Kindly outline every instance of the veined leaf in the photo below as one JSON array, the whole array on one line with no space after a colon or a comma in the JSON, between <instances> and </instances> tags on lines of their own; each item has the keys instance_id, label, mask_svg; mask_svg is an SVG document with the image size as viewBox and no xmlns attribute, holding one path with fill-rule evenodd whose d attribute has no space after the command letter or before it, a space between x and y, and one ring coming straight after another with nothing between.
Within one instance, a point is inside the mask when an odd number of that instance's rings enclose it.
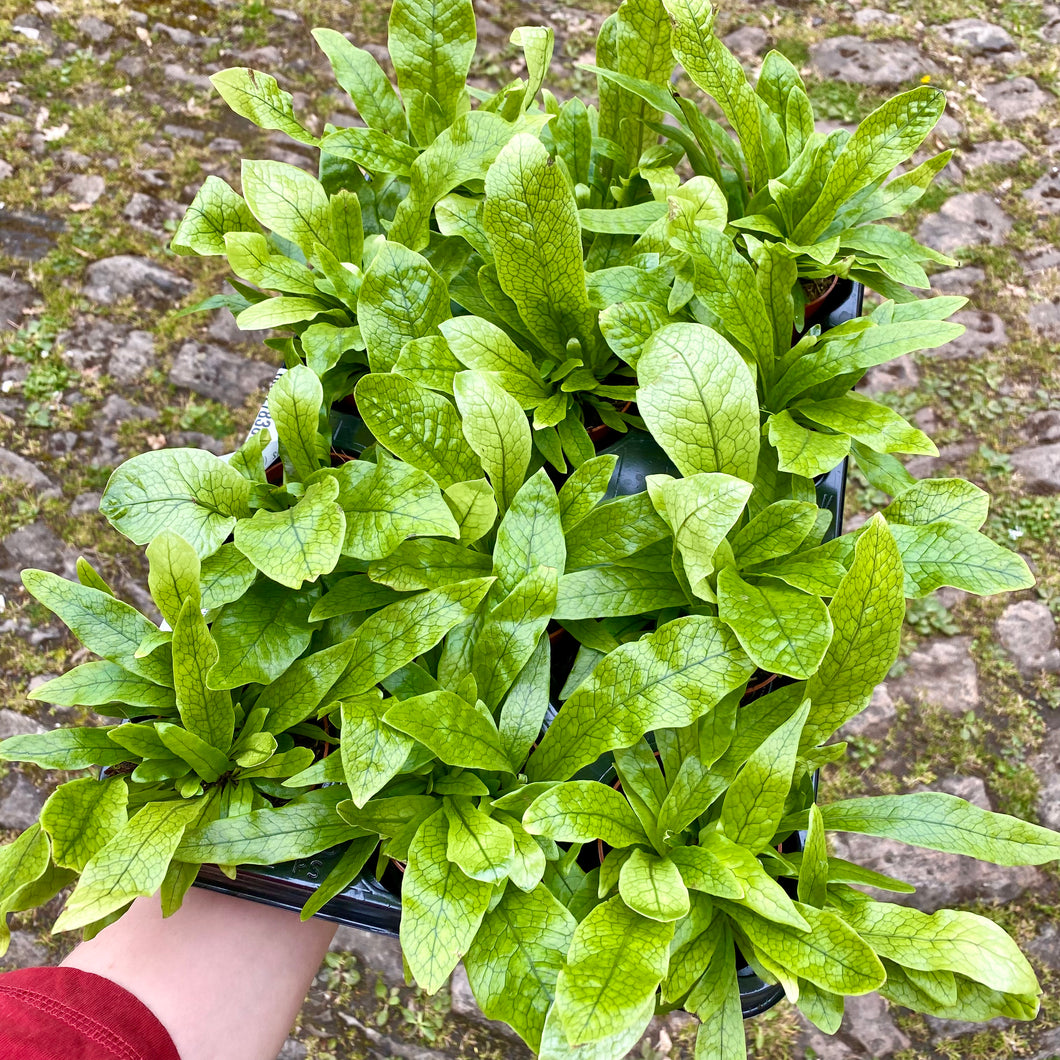
<instances>
[{"instance_id":1,"label":"veined leaf","mask_svg":"<svg viewBox=\"0 0 1060 1060\"><path fill-rule=\"evenodd\" d=\"M833 624L828 611L820 598L790 587L769 582L753 584L744 580L731 568L725 568L718 575L718 599L719 615L735 632L744 650L757 665L768 672L778 672L797 678L808 678L817 671L833 637Z\"/></svg>"},{"instance_id":2,"label":"veined leaf","mask_svg":"<svg viewBox=\"0 0 1060 1060\"><path fill-rule=\"evenodd\" d=\"M720 818L722 831L736 843L756 853L769 845L784 814L784 805L791 787L801 733L810 709L810 701L806 700L792 716L765 739L746 761L726 792Z\"/></svg>"},{"instance_id":3,"label":"veined leaf","mask_svg":"<svg viewBox=\"0 0 1060 1060\"><path fill-rule=\"evenodd\" d=\"M404 956L415 979L426 992L434 993L444 985L458 962L470 948L489 905L493 890L492 884L471 879L447 859L449 825L444 811L439 810L420 825L409 848L408 864L402 886L401 946Z\"/></svg>"},{"instance_id":4,"label":"veined leaf","mask_svg":"<svg viewBox=\"0 0 1060 1060\"><path fill-rule=\"evenodd\" d=\"M275 423L279 441L298 481L306 482L326 459L328 450L326 440L319 435L318 423L324 399L322 385L316 375L305 365L297 365L288 370L274 383L269 392L268 407Z\"/></svg>"},{"instance_id":5,"label":"veined leaf","mask_svg":"<svg viewBox=\"0 0 1060 1060\"><path fill-rule=\"evenodd\" d=\"M552 165L546 150L536 137L522 133L512 139L500 153L486 176L483 222L493 250L500 285L514 301L525 324L547 350L565 359L568 339L577 338L588 351L596 316L589 306L583 262L580 222L573 192L559 167Z\"/></svg>"},{"instance_id":6,"label":"veined leaf","mask_svg":"<svg viewBox=\"0 0 1060 1060\"><path fill-rule=\"evenodd\" d=\"M600 839L615 848L648 842L643 828L624 796L607 785L597 781L572 781L552 787L537 797L523 816L523 826L532 834L545 836L558 842L580 843Z\"/></svg>"},{"instance_id":7,"label":"veined leaf","mask_svg":"<svg viewBox=\"0 0 1060 1060\"><path fill-rule=\"evenodd\" d=\"M101 706L112 701L162 714L176 712L176 704L173 690L154 683L110 661L83 663L61 676L50 680L27 693L27 698L41 702L64 706Z\"/></svg>"},{"instance_id":8,"label":"veined leaf","mask_svg":"<svg viewBox=\"0 0 1060 1060\"><path fill-rule=\"evenodd\" d=\"M394 602L394 591L406 592L434 588L475 577L488 575L493 567L491 557L450 541L425 538L402 542L386 558L370 563L368 575L375 582L382 583L374 588L390 587L391 597L388 601L380 599L379 603ZM347 578L328 594L323 603L340 591L351 580ZM373 602L371 607L355 606L349 610L370 610L379 605ZM351 595L350 602L358 605L357 597Z\"/></svg>"},{"instance_id":9,"label":"veined leaf","mask_svg":"<svg viewBox=\"0 0 1060 1060\"><path fill-rule=\"evenodd\" d=\"M407 109L414 139L423 147L435 139L436 129L426 120L425 113L429 103L437 109L440 128L451 125L459 112L461 101L466 99L465 84L475 48L475 17L471 0L396 0L390 11L388 49L395 68L399 88Z\"/></svg>"},{"instance_id":10,"label":"veined leaf","mask_svg":"<svg viewBox=\"0 0 1060 1060\"><path fill-rule=\"evenodd\" d=\"M55 923L54 930L65 931L85 926L125 906L135 897L151 895L160 887L186 828L202 809L195 799L147 803L88 861L74 891L67 900L62 913Z\"/></svg>"},{"instance_id":11,"label":"veined leaf","mask_svg":"<svg viewBox=\"0 0 1060 1060\"><path fill-rule=\"evenodd\" d=\"M794 552L814 528L818 507L812 502L787 499L773 503L761 511L743 527L731 542L736 562L740 570Z\"/></svg>"},{"instance_id":12,"label":"veined leaf","mask_svg":"<svg viewBox=\"0 0 1060 1060\"><path fill-rule=\"evenodd\" d=\"M689 895L677 866L667 857L661 857L636 848L622 866L619 878L619 892L626 905L641 915L653 920L668 922L678 920L689 912Z\"/></svg>"},{"instance_id":13,"label":"veined leaf","mask_svg":"<svg viewBox=\"0 0 1060 1060\"><path fill-rule=\"evenodd\" d=\"M124 535L138 545L144 545L167 528L178 533L194 547L201 559L215 552L232 531L238 519L249 517L250 482L224 461L206 451L191 449L171 449L140 454L123 463L111 476L100 503L100 512Z\"/></svg>"},{"instance_id":14,"label":"veined leaf","mask_svg":"<svg viewBox=\"0 0 1060 1060\"><path fill-rule=\"evenodd\" d=\"M587 461L574 470L563 485L558 493L560 513L563 530L568 533L590 514L604 498L619 458L610 454L595 457Z\"/></svg>"},{"instance_id":15,"label":"veined leaf","mask_svg":"<svg viewBox=\"0 0 1060 1060\"><path fill-rule=\"evenodd\" d=\"M687 598L684 590L672 575L628 567L596 567L567 574L560 578L554 617L559 621L585 620L600 617L615 617L641 614L669 607L681 607L687 605Z\"/></svg>"},{"instance_id":16,"label":"veined leaf","mask_svg":"<svg viewBox=\"0 0 1060 1060\"><path fill-rule=\"evenodd\" d=\"M819 401L800 402L796 407L801 415L815 423L855 438L864 445L878 452L893 452L936 456L938 451L933 442L924 434L891 409L861 394L851 393L845 396Z\"/></svg>"},{"instance_id":17,"label":"veined leaf","mask_svg":"<svg viewBox=\"0 0 1060 1060\"><path fill-rule=\"evenodd\" d=\"M484 373L475 371L459 372L454 378L454 394L461 414L464 437L480 459L496 494L499 511L505 512L524 481L532 448L530 426L518 402Z\"/></svg>"},{"instance_id":18,"label":"veined leaf","mask_svg":"<svg viewBox=\"0 0 1060 1060\"><path fill-rule=\"evenodd\" d=\"M472 704L453 692L440 690L391 704L384 717L387 724L407 734L431 749L441 760L449 764L468 768L513 772L503 748L496 725L489 711L481 701Z\"/></svg>"},{"instance_id":19,"label":"veined leaf","mask_svg":"<svg viewBox=\"0 0 1060 1060\"><path fill-rule=\"evenodd\" d=\"M222 255L226 253L225 236L231 232L259 232L259 227L243 199L223 179L209 174L188 207L171 242L173 249L180 253L194 253L198 255Z\"/></svg>"},{"instance_id":20,"label":"veined leaf","mask_svg":"<svg viewBox=\"0 0 1060 1060\"><path fill-rule=\"evenodd\" d=\"M547 633L542 633L529 659L514 679L501 708L498 724L501 741L510 762L518 768L524 761L533 743L537 740L549 706L550 676L550 645Z\"/></svg>"},{"instance_id":21,"label":"veined leaf","mask_svg":"<svg viewBox=\"0 0 1060 1060\"><path fill-rule=\"evenodd\" d=\"M465 958L465 965L472 990L484 1014L491 1019L502 1019L515 1029L534 1050L538 1049L547 1012L553 1001L559 969L563 966L576 926L574 918L542 884L527 893L509 887L496 907L486 913Z\"/></svg>"},{"instance_id":22,"label":"veined leaf","mask_svg":"<svg viewBox=\"0 0 1060 1060\"><path fill-rule=\"evenodd\" d=\"M556 995L567 1040L572 1045L599 1040L614 1034L616 1025L627 1022L655 992L665 973L673 926L644 918L628 908L617 896L592 910L575 929L565 966L559 972Z\"/></svg>"},{"instance_id":23,"label":"veined leaf","mask_svg":"<svg viewBox=\"0 0 1060 1060\"><path fill-rule=\"evenodd\" d=\"M718 620L703 616L688 616L676 619L636 642L621 645L603 660L588 679L568 699L526 767L530 780L568 777L609 749L630 745L646 732L663 727L680 727L691 723L749 677L753 667L740 648L734 635Z\"/></svg>"},{"instance_id":24,"label":"veined leaf","mask_svg":"<svg viewBox=\"0 0 1060 1060\"><path fill-rule=\"evenodd\" d=\"M403 347L408 341L435 334L437 325L450 317L449 297L445 282L424 257L399 243L383 242L364 275L357 306L358 319L373 372L386 373L394 368Z\"/></svg>"},{"instance_id":25,"label":"veined leaf","mask_svg":"<svg viewBox=\"0 0 1060 1060\"><path fill-rule=\"evenodd\" d=\"M999 865L1038 865L1060 859L1060 833L1009 816L987 811L954 796L939 792L924 792L898 796L880 796L846 800L821 807L825 827L831 831L842 831L886 837L929 849L973 857Z\"/></svg>"},{"instance_id":26,"label":"veined leaf","mask_svg":"<svg viewBox=\"0 0 1060 1060\"><path fill-rule=\"evenodd\" d=\"M976 530L980 529L988 517L990 500L988 494L970 482L959 479L924 479L909 488L882 510L883 517L891 524L925 525L936 522L951 522Z\"/></svg>"},{"instance_id":27,"label":"veined leaf","mask_svg":"<svg viewBox=\"0 0 1060 1060\"><path fill-rule=\"evenodd\" d=\"M252 213L262 225L299 246L308 258L312 255L315 243L330 247L332 242L331 215L327 194L319 182L299 167L272 160L245 160L242 164L242 183L245 200Z\"/></svg>"},{"instance_id":28,"label":"veined leaf","mask_svg":"<svg viewBox=\"0 0 1060 1060\"><path fill-rule=\"evenodd\" d=\"M252 69L235 67L211 75L210 80L216 90L234 112L248 119L261 128L282 131L296 141L311 146L317 146L318 140L295 119L292 95L282 90L273 76Z\"/></svg>"},{"instance_id":29,"label":"veined leaf","mask_svg":"<svg viewBox=\"0 0 1060 1060\"><path fill-rule=\"evenodd\" d=\"M988 595L1032 587L1035 581L1022 557L966 526L937 521L927 526L895 524L890 529L901 555L905 576L905 594L910 597L923 597L942 585L953 586L980 595Z\"/></svg>"},{"instance_id":30,"label":"veined leaf","mask_svg":"<svg viewBox=\"0 0 1060 1060\"><path fill-rule=\"evenodd\" d=\"M586 514L566 530L567 550L567 571L574 571L580 568L610 564L629 557L643 549L669 536L670 532L663 511L659 511L648 491L618 497L590 508ZM607 481L601 474L596 486L606 487ZM595 488L584 499L583 504L595 497ZM651 476L652 479L661 480L666 476ZM564 493L561 489L560 502L562 507ZM601 473L609 469L605 466L600 468Z\"/></svg>"},{"instance_id":31,"label":"veined leaf","mask_svg":"<svg viewBox=\"0 0 1060 1060\"><path fill-rule=\"evenodd\" d=\"M115 730L114 726L56 729L42 733L34 733L11 736L0 742L0 761L17 762L30 762L47 769L74 770L92 767L112 766L122 763L128 756L127 752L113 743L108 734Z\"/></svg>"},{"instance_id":32,"label":"veined leaf","mask_svg":"<svg viewBox=\"0 0 1060 1060\"><path fill-rule=\"evenodd\" d=\"M561 501L543 468L530 478L517 492L499 526L494 551L494 572L498 580L498 592L507 595L528 575L539 567L553 568L562 572L565 566L567 553L561 518Z\"/></svg>"},{"instance_id":33,"label":"veined leaf","mask_svg":"<svg viewBox=\"0 0 1060 1060\"><path fill-rule=\"evenodd\" d=\"M278 734L307 719L323 701L328 692L345 669L353 649L353 644L348 640L295 660L277 677L266 684L255 702L255 709L266 711L263 732Z\"/></svg>"},{"instance_id":34,"label":"veined leaf","mask_svg":"<svg viewBox=\"0 0 1060 1060\"><path fill-rule=\"evenodd\" d=\"M189 601L184 605L173 632L173 674L177 705L182 722L187 730L219 750L227 752L232 744L235 720L231 694L228 690L214 690L209 685L207 677L219 658L218 648L200 611Z\"/></svg>"},{"instance_id":35,"label":"veined leaf","mask_svg":"<svg viewBox=\"0 0 1060 1060\"><path fill-rule=\"evenodd\" d=\"M758 397L750 370L736 351L717 333L699 324L674 324L657 331L648 342L638 363L640 386L637 392L638 408L653 435L684 475L700 472L722 472L753 482L758 459L759 437Z\"/></svg>"},{"instance_id":36,"label":"veined leaf","mask_svg":"<svg viewBox=\"0 0 1060 1060\"><path fill-rule=\"evenodd\" d=\"M360 808L400 771L414 745L414 741L409 736L384 723L384 715L392 704L389 700L384 701L376 690L341 702L342 741L340 747L343 769L354 805Z\"/></svg>"},{"instance_id":37,"label":"veined leaf","mask_svg":"<svg viewBox=\"0 0 1060 1060\"><path fill-rule=\"evenodd\" d=\"M238 600L224 608L212 623L212 634L218 648L218 661L207 673L211 688L234 688L253 682L268 686L281 675L308 646L312 633L308 618L316 596L310 592L288 593L270 580L261 580Z\"/></svg>"},{"instance_id":38,"label":"veined leaf","mask_svg":"<svg viewBox=\"0 0 1060 1060\"><path fill-rule=\"evenodd\" d=\"M854 560L828 607L835 633L817 670L805 688L812 705L802 744L804 750L823 741L867 705L875 687L887 674L897 655L905 605L902 583L902 566L894 540L883 519L877 516L857 539Z\"/></svg>"},{"instance_id":39,"label":"veined leaf","mask_svg":"<svg viewBox=\"0 0 1060 1060\"><path fill-rule=\"evenodd\" d=\"M83 873L87 864L127 823L128 788L124 780L118 778L102 781L91 778L68 781L55 790L41 809L40 824L51 840L52 859L56 865Z\"/></svg>"},{"instance_id":40,"label":"veined leaf","mask_svg":"<svg viewBox=\"0 0 1060 1060\"><path fill-rule=\"evenodd\" d=\"M514 858L514 838L510 829L503 823L490 817L475 805L472 799L465 797L445 798L445 811L449 822L447 858L473 879L490 883L498 883L507 878Z\"/></svg>"},{"instance_id":41,"label":"veined leaf","mask_svg":"<svg viewBox=\"0 0 1060 1060\"><path fill-rule=\"evenodd\" d=\"M451 629L467 619L475 611L493 583L493 578L480 578L457 583L398 601L370 615L354 634L351 664L332 692L335 698L344 699L366 691L437 644Z\"/></svg>"},{"instance_id":42,"label":"veined leaf","mask_svg":"<svg viewBox=\"0 0 1060 1060\"><path fill-rule=\"evenodd\" d=\"M408 463L428 474L444 488L466 481L481 478L483 473L479 459L464 438L459 415L454 405L444 397L401 376L387 372L365 375L358 383L355 391L359 410L371 432L383 446Z\"/></svg>"},{"instance_id":43,"label":"veined leaf","mask_svg":"<svg viewBox=\"0 0 1060 1060\"><path fill-rule=\"evenodd\" d=\"M498 514L494 491L485 478L466 482L455 483L444 490L445 500L460 527L460 539L463 544L468 545L478 541L493 528Z\"/></svg>"},{"instance_id":44,"label":"veined leaf","mask_svg":"<svg viewBox=\"0 0 1060 1060\"><path fill-rule=\"evenodd\" d=\"M173 531L164 531L153 539L146 551L150 564L148 583L151 594L163 617L171 625L175 623L186 600L192 600L197 607L201 606L200 587L201 568L199 559L191 545Z\"/></svg>"},{"instance_id":45,"label":"veined leaf","mask_svg":"<svg viewBox=\"0 0 1060 1060\"><path fill-rule=\"evenodd\" d=\"M768 435L770 443L776 448L778 456L778 467L780 471L807 478L813 478L831 471L850 453L850 437L845 434L829 434L807 428L796 421L788 409L769 417L768 424Z\"/></svg>"},{"instance_id":46,"label":"veined leaf","mask_svg":"<svg viewBox=\"0 0 1060 1060\"><path fill-rule=\"evenodd\" d=\"M714 570L713 559L716 551L744 510L753 488L750 483L729 475L714 473L700 473L679 479L661 475L649 475L646 480L648 492L656 509L669 525L673 533L675 546L680 553L686 575L693 592L709 600L714 595L706 581Z\"/></svg>"}]
</instances>

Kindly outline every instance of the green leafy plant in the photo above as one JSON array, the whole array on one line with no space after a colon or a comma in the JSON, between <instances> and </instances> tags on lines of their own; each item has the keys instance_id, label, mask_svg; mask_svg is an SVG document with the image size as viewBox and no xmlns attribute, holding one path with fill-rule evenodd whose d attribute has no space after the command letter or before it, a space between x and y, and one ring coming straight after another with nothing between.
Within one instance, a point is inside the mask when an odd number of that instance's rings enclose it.
<instances>
[{"instance_id":1,"label":"green leafy plant","mask_svg":"<svg viewBox=\"0 0 1060 1060\"><path fill-rule=\"evenodd\" d=\"M92 708L116 723L5 739L0 759L93 773L62 784L32 827L0 851L0 912L36 907L76 881L56 928L95 931L161 887L165 913L176 909L201 866L268 865L338 849L302 916L309 917L371 870L400 897L402 952L420 989L436 994L462 959L483 1012L506 1021L544 1058L621 1057L656 1012L682 1007L701 1017L700 1055L744 1056L737 953L827 1032L838 1028L844 997L878 989L895 1002L945 1018L1032 1017L1039 986L1012 941L986 919L948 910L930 915L871 900L856 888L908 886L827 856L826 830L877 835L1014 866L1060 858L1057 834L937 793L817 804L814 773L847 750L829 739L864 708L897 657L905 604L946 585L985 595L1033 585L1024 561L981 533L990 498L962 479L914 479L899 456L935 453L931 440L891 410L852 390L869 367L955 338L961 298L914 299L929 251L879 223L915 203L946 155L886 184L938 120L942 97L924 88L887 103L851 135L818 136L798 74L772 52L755 89L713 35L711 7L700 0L625 0L598 37L599 107L555 99L545 87L553 40L545 29L517 29L528 75L491 94L466 87L476 36L471 0L396 0L389 25L396 89L370 55L327 29L314 34L365 125L311 133L276 80L258 71L224 70L213 82L236 112L321 150L319 178L271 161L245 163L242 195L210 177L176 232L176 250L227 256L238 293L203 305L230 305L244 328L278 327L287 369L267 395L271 423L226 460L192 448L143 453L116 470L100 504L113 526L147 551L159 625L120 601L85 562L75 583L27 570L24 585L98 657L37 690L34 698ZM804 318L804 281L828 274L874 285L887 301L828 330ZM849 458L890 502L865 525L843 535L816 487ZM737 140L670 89L675 57L720 106ZM333 450L331 406L353 395L366 446L357 453ZM402 1015L430 1038L433 1018L411 1006ZM623 432L638 447L598 453Z\"/></svg>"}]
</instances>

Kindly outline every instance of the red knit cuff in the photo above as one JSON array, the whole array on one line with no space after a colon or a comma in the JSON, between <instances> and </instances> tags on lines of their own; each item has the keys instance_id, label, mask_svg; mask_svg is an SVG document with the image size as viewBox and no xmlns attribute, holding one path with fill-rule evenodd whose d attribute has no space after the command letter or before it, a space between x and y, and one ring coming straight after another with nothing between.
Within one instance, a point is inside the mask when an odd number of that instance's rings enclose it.
<instances>
[{"instance_id":1,"label":"red knit cuff","mask_svg":"<svg viewBox=\"0 0 1060 1060\"><path fill-rule=\"evenodd\" d=\"M145 1004L128 991L107 978L75 968L28 968L0 975L0 1060L177 1060L181 1059L167 1030Z\"/></svg>"}]
</instances>

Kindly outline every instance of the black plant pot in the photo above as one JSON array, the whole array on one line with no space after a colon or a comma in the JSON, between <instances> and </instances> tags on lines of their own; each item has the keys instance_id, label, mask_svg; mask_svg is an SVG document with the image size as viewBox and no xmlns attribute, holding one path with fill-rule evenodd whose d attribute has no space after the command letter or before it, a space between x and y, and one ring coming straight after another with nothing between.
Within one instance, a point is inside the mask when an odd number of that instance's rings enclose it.
<instances>
[{"instance_id":1,"label":"black plant pot","mask_svg":"<svg viewBox=\"0 0 1060 1060\"><path fill-rule=\"evenodd\" d=\"M272 866L240 866L233 881L214 866L202 866L195 885L291 910L299 910L343 854L343 845L314 856ZM386 886L367 871L343 892L327 903L317 915L340 923L394 936L398 935L401 907L398 885ZM612 497L642 491L647 474L676 474L676 469L655 442L645 432L631 431L602 446L601 452L612 453L620 457L607 494ZM826 330L861 315L863 285L841 279L812 320ZM333 443L334 449L357 456L373 439L356 413L335 408L332 413ZM847 466L845 462L817 481L818 504L834 514L829 536L840 534ZM781 988L763 983L748 967L739 971L744 1016L755 1015L773 1006L783 995ZM600 762L595 774L601 776L610 763Z\"/></svg>"}]
</instances>

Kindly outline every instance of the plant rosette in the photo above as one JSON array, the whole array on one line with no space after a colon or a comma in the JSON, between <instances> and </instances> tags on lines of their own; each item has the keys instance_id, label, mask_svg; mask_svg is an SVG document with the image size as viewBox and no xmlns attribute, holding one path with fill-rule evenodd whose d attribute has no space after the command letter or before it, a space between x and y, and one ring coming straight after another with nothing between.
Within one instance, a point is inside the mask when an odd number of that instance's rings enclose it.
<instances>
[{"instance_id":1,"label":"plant rosette","mask_svg":"<svg viewBox=\"0 0 1060 1060\"><path fill-rule=\"evenodd\" d=\"M176 234L178 250L228 256L238 295L204 303L232 307L242 327L289 330L271 341L289 365L267 395L282 471L273 483L263 461L274 431L260 431L227 460L193 449L142 453L115 471L100 506L117 530L148 549L150 590L168 630L123 604L84 562L75 583L30 570L24 584L98 657L34 693L127 722L6 739L0 757L62 770L106 769L59 786L34 826L0 851L0 909L31 909L77 879L56 928L95 931L159 887L172 913L201 866L270 865L347 844L302 914L312 916L374 862L403 861L401 940L413 977L433 993L462 958L482 1010L511 1024L542 1057L621 1057L656 1011L682 1006L701 1017L700 1055L743 1056L736 950L825 1030L838 1027L843 997L878 989L901 1004L948 1018L1031 1017L1039 987L1013 943L985 919L947 911L930 916L868 900L858 885L906 886L826 857L826 829L879 835L1008 864L1040 864L1060 857L1057 834L935 794L814 805L812 773L845 750L826 741L865 706L896 656L905 602L947 585L986 595L1033 584L1023 561L982 534L989 497L962 479L914 480L899 456L935 453L931 440L891 410L851 390L868 368L953 339L962 298L913 299L930 252L878 223L915 203L940 167L936 159L887 184L941 115L942 95L922 88L884 104L852 134L817 135L799 77L772 52L754 89L712 33L710 6L698 0L628 0L604 24L598 44L599 108L555 100L543 87L553 43L547 30L517 29L529 74L491 95L466 88L475 35L470 0L397 0L389 24L397 90L369 55L328 30L315 33L366 126L311 135L270 75L237 69L214 75L217 88L237 112L321 150L320 179L274 162L246 163L242 195L210 177ZM851 460L893 501L862 528L830 538L835 514L818 508L813 482ZM872 285L887 298L864 318L802 330L803 280L833 274ZM594 451L592 419L655 447L662 467L614 497L617 455ZM352 394L371 440L356 459L331 467L331 406ZM675 61L721 105L738 142L669 88ZM569 674L554 672L548 629L558 622L579 644ZM759 670L789 682L738 708ZM777 844L804 829L802 853ZM622 792L598 779L613 762Z\"/></svg>"}]
</instances>

